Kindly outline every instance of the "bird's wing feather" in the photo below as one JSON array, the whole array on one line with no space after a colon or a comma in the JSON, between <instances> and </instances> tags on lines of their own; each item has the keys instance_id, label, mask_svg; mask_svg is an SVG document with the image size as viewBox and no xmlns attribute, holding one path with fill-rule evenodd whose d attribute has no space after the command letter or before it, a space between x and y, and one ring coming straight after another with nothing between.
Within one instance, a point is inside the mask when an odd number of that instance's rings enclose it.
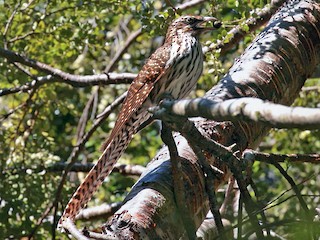
<instances>
[{"instance_id":1,"label":"bird's wing feather","mask_svg":"<svg viewBox=\"0 0 320 240\"><path fill-rule=\"evenodd\" d=\"M171 67L166 65L170 53L166 45L165 45L155 51L146 62L146 63L141 70L138 75L130 86L127 96L122 106L116 121L115 125L106 142L101 146L103 151L117 133L122 127L132 116L139 108L148 97L150 93L153 89L156 83Z\"/></svg>"}]
</instances>

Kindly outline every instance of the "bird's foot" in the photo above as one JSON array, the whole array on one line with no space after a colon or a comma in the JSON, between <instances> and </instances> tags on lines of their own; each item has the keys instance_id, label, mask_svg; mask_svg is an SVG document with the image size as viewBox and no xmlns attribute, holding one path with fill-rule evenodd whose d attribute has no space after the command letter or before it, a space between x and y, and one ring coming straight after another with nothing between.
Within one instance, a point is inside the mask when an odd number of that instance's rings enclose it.
<instances>
[{"instance_id":1,"label":"bird's foot","mask_svg":"<svg viewBox=\"0 0 320 240\"><path fill-rule=\"evenodd\" d=\"M161 105L163 101L171 101L176 99L168 92L165 92L161 94L158 99L159 105Z\"/></svg>"}]
</instances>

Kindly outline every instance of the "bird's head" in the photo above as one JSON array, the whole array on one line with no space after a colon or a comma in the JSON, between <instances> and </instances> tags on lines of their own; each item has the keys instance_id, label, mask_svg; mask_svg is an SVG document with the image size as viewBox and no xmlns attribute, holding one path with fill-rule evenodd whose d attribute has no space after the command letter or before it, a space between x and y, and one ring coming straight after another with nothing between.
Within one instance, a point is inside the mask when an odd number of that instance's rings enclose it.
<instances>
[{"instance_id":1,"label":"bird's head","mask_svg":"<svg viewBox=\"0 0 320 240\"><path fill-rule=\"evenodd\" d=\"M203 32L220 28L221 24L217 19L213 17L191 16L182 16L177 19L173 21L169 27L168 32L168 34L186 34L188 33L194 36L196 36ZM211 22L210 26L208 26L208 22Z\"/></svg>"}]
</instances>

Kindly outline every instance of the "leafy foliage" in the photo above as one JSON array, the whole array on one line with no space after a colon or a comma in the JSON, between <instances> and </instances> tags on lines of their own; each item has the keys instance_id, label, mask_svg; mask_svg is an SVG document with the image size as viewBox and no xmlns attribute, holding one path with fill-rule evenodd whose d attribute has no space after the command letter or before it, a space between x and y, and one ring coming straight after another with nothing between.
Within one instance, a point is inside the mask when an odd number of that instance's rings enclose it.
<instances>
[{"instance_id":1,"label":"leafy foliage","mask_svg":"<svg viewBox=\"0 0 320 240\"><path fill-rule=\"evenodd\" d=\"M97 91L98 97L97 105L91 108L85 127L85 133L93 126L95 116L99 113L119 95L127 89L127 85L122 85L76 88L63 83L56 83L43 85L38 89L0 97L0 169L2 173L0 178L0 235L4 238L19 238L30 235L36 228L34 238L48 238L55 234L52 229L53 221L53 210L42 222L37 223L45 211L54 202L61 174L47 171L48 166L58 162L66 162L78 140L78 125L81 120L81 116L91 95ZM1 47L39 61L66 72L83 75L103 73L131 33L142 27L143 32L126 50L111 71L137 73L144 61L161 42L168 23L177 16L170 2L176 6L181 1L162 1L158 0L142 1L135 0L125 1L19 1L9 0L0 2L1 35L0 40ZM247 29L244 21L269 2L260 0L228 1L213 0L186 10L179 10L178 13L187 14L215 15L230 26L241 25L242 29ZM264 142L264 150L276 153L302 153L319 152L319 131L280 130L271 132ZM243 41L226 55L220 56L219 52L208 52L204 76L199 81L197 89L192 96L202 96L225 73L253 36L248 34ZM154 124L135 137L121 161L132 164L146 164L161 146L157 125ZM254 176L264 204L287 191L283 198L291 194L290 187L275 169L262 163L256 163L254 167ZM11 88L33 81L35 77L48 75L41 71L18 64L13 64L4 58L0 58L0 89ZM319 204L319 192L316 175L318 167L307 165L286 165L289 173L294 177L306 198L307 203L313 208ZM117 174L110 176L109 185L102 187L96 197L94 204L121 200L133 183L133 179ZM81 162L93 161L98 158L101 144L114 124L116 113L110 116L101 127L97 129L87 142L76 161ZM267 211L267 217L275 221L283 219L293 219L302 213L297 199L293 197L282 202L282 197L275 201L280 204ZM65 183L61 201L64 205L83 176L79 174ZM303 92L295 104L315 107L318 103L318 92ZM228 41L227 28L204 36L202 40L207 46L217 39ZM295 234L293 227L278 228L281 234ZM309 84L315 85L315 80ZM60 206L58 214L62 211Z\"/></svg>"}]
</instances>

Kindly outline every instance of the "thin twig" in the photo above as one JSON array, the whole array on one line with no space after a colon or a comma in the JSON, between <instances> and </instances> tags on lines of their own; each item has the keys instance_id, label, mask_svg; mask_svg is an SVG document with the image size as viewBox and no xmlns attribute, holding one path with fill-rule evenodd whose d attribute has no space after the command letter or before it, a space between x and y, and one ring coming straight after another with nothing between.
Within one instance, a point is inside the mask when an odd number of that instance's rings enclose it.
<instances>
[{"instance_id":1,"label":"thin twig","mask_svg":"<svg viewBox=\"0 0 320 240\"><path fill-rule=\"evenodd\" d=\"M48 216L51 211L53 207L53 205L51 202L46 209L42 214L41 217L40 217L31 231L28 236L28 239L33 239L33 237L39 227L42 223L44 219Z\"/></svg>"},{"instance_id":2,"label":"thin twig","mask_svg":"<svg viewBox=\"0 0 320 240\"><path fill-rule=\"evenodd\" d=\"M34 30L19 36L16 36L8 41L8 43L13 43L17 41L22 40L30 36L40 34L40 32L35 32L35 28Z\"/></svg>"},{"instance_id":3,"label":"thin twig","mask_svg":"<svg viewBox=\"0 0 320 240\"><path fill-rule=\"evenodd\" d=\"M226 237L226 233L223 225L221 216L215 192L213 188L216 179L221 177L222 176L217 176L221 173L219 172L215 172L210 166L207 162L205 157L201 150L198 146L194 145L191 144L191 147L195 153L203 169L204 173L206 191L208 195L210 207L210 209L213 215L214 220L218 231L219 239L223 240L227 239Z\"/></svg>"},{"instance_id":4,"label":"thin twig","mask_svg":"<svg viewBox=\"0 0 320 240\"><path fill-rule=\"evenodd\" d=\"M265 228L265 230L267 234L267 236L270 236L270 229L266 227L267 225L267 221L268 223L266 216L264 212L263 207L260 207L260 205L258 189L255 184L251 177L250 178L248 181L248 185L249 183L252 188L258 203L260 211L259 210L259 214L260 214L263 225Z\"/></svg>"},{"instance_id":5,"label":"thin twig","mask_svg":"<svg viewBox=\"0 0 320 240\"><path fill-rule=\"evenodd\" d=\"M227 207L229 204L229 203L231 200L233 194L231 193L234 191L234 187L235 181L234 177L230 177L229 180L229 182L225 193L225 197L223 203L222 202L219 212L220 210L221 215L225 215L226 213Z\"/></svg>"},{"instance_id":6,"label":"thin twig","mask_svg":"<svg viewBox=\"0 0 320 240\"><path fill-rule=\"evenodd\" d=\"M265 226L267 223L267 219L264 212L263 207L258 203L260 203L259 198L258 189L255 184L252 178L252 169L253 161L241 161L245 164L243 164L244 169L246 169L246 179L247 185L250 185L256 198L260 210L259 213L261 217L261 221L263 226ZM269 235L270 237L270 229L266 228L265 227L265 231L268 237Z\"/></svg>"},{"instance_id":7,"label":"thin twig","mask_svg":"<svg viewBox=\"0 0 320 240\"><path fill-rule=\"evenodd\" d=\"M297 186L294 181L283 168L279 163L275 162L273 164L285 178L291 186L293 191L294 191L298 198L301 205L305 212L308 217L310 217L309 210L306 203L302 197L300 192Z\"/></svg>"},{"instance_id":8,"label":"thin twig","mask_svg":"<svg viewBox=\"0 0 320 240\"><path fill-rule=\"evenodd\" d=\"M98 206L90 207L83 209L82 209L76 217L75 220L89 221L93 219L102 218L106 219L107 218L113 214L122 206L122 202L115 202L117 203L107 204L103 204Z\"/></svg>"},{"instance_id":9,"label":"thin twig","mask_svg":"<svg viewBox=\"0 0 320 240\"><path fill-rule=\"evenodd\" d=\"M248 149L242 154L244 154L244 158L252 158L257 161L266 162L264 163L274 164L274 162L278 162L279 163L283 162L298 163L307 163L320 164L320 154L280 154L264 153L256 151L249 149Z\"/></svg>"},{"instance_id":10,"label":"thin twig","mask_svg":"<svg viewBox=\"0 0 320 240\"><path fill-rule=\"evenodd\" d=\"M164 123L163 123L161 132L161 136L162 140L167 146L169 151L172 169L172 174L174 189L174 194L177 206L181 216L184 227L187 233L188 239L195 239L195 235L196 229L194 222L191 217L187 206L186 206L184 181L183 177L182 170L181 158L178 153L176 144L173 138L172 133L168 126Z\"/></svg>"},{"instance_id":11,"label":"thin twig","mask_svg":"<svg viewBox=\"0 0 320 240\"><path fill-rule=\"evenodd\" d=\"M118 62L119 61L120 61L122 55L126 52L129 47L137 38L139 36L142 34L142 29L138 29L138 30L130 34L125 43L116 53L113 58L109 64L105 69L104 72L107 74L114 69L114 68Z\"/></svg>"},{"instance_id":12,"label":"thin twig","mask_svg":"<svg viewBox=\"0 0 320 240\"><path fill-rule=\"evenodd\" d=\"M292 189L295 193L303 210L305 211L305 216L307 220L312 221L312 218L310 212L306 203L301 195L300 191L294 181L289 175L283 168L279 163L275 162L273 164L285 178L288 182L292 188Z\"/></svg>"},{"instance_id":13,"label":"thin twig","mask_svg":"<svg viewBox=\"0 0 320 240\"><path fill-rule=\"evenodd\" d=\"M182 11L180 10L185 10L190 8L201 4L206 2L206 0L189 0L191 1L186 1L183 3L179 4L174 8L176 9Z\"/></svg>"},{"instance_id":14,"label":"thin twig","mask_svg":"<svg viewBox=\"0 0 320 240\"><path fill-rule=\"evenodd\" d=\"M93 104L94 99L96 95L97 94L91 94L91 95L85 106L85 107L82 112L80 119L79 118L76 134L77 142L79 142L82 138L85 132L85 130L87 123L89 119L89 112ZM96 93L96 90L93 91Z\"/></svg>"},{"instance_id":15,"label":"thin twig","mask_svg":"<svg viewBox=\"0 0 320 240\"><path fill-rule=\"evenodd\" d=\"M15 15L16 15L17 12L19 7L20 7L21 3L21 1L18 3L17 3L15 7L6 24L2 35L3 37L4 44L4 48L7 48L8 47L6 37L7 39L7 34L12 23Z\"/></svg>"},{"instance_id":16,"label":"thin twig","mask_svg":"<svg viewBox=\"0 0 320 240\"><path fill-rule=\"evenodd\" d=\"M23 122L28 112L28 107L33 103L32 98L36 92L36 90L32 90L29 94L28 99L22 104L16 108L14 109L24 109L24 110L21 117L20 118L16 128L16 135L15 133L10 140L14 142L14 146L16 143L17 142L13 140L19 136L20 129L19 131L21 125ZM13 155L16 149L15 146L12 151L10 153L11 157ZM9 115L6 115L6 119L8 116ZM11 112L10 116L12 114ZM4 117L3 119L5 119ZM24 148L23 150L25 150Z\"/></svg>"},{"instance_id":17,"label":"thin twig","mask_svg":"<svg viewBox=\"0 0 320 240\"><path fill-rule=\"evenodd\" d=\"M287 193L292 190L292 187L284 191L280 194L274 199L268 202L263 209L263 210L267 210L278 205L278 204L271 205L271 208L270 205L271 204L277 201L281 198ZM302 181L300 183L296 184L298 186L303 185L301 184L305 183L311 179L312 179L316 176L313 174L312 174ZM318 195L313 195L316 196ZM303 194L302 196L304 196ZM309 196L308 194L307 196ZM290 196L289 198L291 198Z\"/></svg>"},{"instance_id":18,"label":"thin twig","mask_svg":"<svg viewBox=\"0 0 320 240\"><path fill-rule=\"evenodd\" d=\"M27 10L33 3L35 0L30 0L30 1L22 6L20 10L22 11L20 12L23 12Z\"/></svg>"},{"instance_id":19,"label":"thin twig","mask_svg":"<svg viewBox=\"0 0 320 240\"><path fill-rule=\"evenodd\" d=\"M6 113L1 116L0 117L0 122L5 120L11 116L13 114L22 108L26 105L26 102L23 103L12 109L11 109Z\"/></svg>"},{"instance_id":20,"label":"thin twig","mask_svg":"<svg viewBox=\"0 0 320 240\"><path fill-rule=\"evenodd\" d=\"M1 171L1 174L7 174L14 175L27 174L28 171L32 171L34 173L38 173L43 171L50 172L62 172L67 168L68 164L69 163L63 162L59 162L48 166L43 165L33 168L29 166L20 168L15 167L11 168L7 168ZM139 176L145 171L145 167L138 165L120 164L116 164L114 167L113 172L116 172L121 174L125 176ZM84 164L80 163L76 163L71 167L70 172L89 172L94 165L93 163L88 163Z\"/></svg>"},{"instance_id":21,"label":"thin twig","mask_svg":"<svg viewBox=\"0 0 320 240\"><path fill-rule=\"evenodd\" d=\"M242 239L242 234L243 218L242 220L243 216L243 201L241 193L238 200L238 214L237 218L238 222L237 227L237 239Z\"/></svg>"}]
</instances>

